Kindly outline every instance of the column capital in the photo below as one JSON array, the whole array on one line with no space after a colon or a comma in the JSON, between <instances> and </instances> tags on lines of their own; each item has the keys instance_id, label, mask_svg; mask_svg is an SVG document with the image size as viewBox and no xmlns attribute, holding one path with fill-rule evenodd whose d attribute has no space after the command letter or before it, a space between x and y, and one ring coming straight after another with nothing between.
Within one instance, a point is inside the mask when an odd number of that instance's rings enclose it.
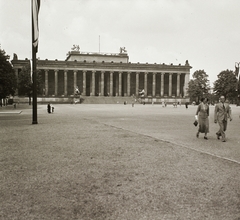
<instances>
[{"instance_id":1,"label":"column capital","mask_svg":"<svg viewBox=\"0 0 240 220\"><path fill-rule=\"evenodd\" d=\"M54 69L54 72L58 72L60 70L58 69Z\"/></svg>"},{"instance_id":2,"label":"column capital","mask_svg":"<svg viewBox=\"0 0 240 220\"><path fill-rule=\"evenodd\" d=\"M48 69L43 70L46 72L47 72L50 70Z\"/></svg>"},{"instance_id":3,"label":"column capital","mask_svg":"<svg viewBox=\"0 0 240 220\"><path fill-rule=\"evenodd\" d=\"M173 74L174 73L169 73L169 76L172 76Z\"/></svg>"},{"instance_id":4,"label":"column capital","mask_svg":"<svg viewBox=\"0 0 240 220\"><path fill-rule=\"evenodd\" d=\"M74 73L77 73L79 71L77 70L73 70Z\"/></svg>"}]
</instances>

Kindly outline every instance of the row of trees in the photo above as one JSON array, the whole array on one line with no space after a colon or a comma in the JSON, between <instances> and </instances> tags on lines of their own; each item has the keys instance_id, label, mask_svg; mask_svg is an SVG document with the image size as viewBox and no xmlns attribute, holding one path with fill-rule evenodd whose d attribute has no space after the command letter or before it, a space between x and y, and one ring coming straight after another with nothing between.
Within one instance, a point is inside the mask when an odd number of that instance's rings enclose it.
<instances>
[{"instance_id":1,"label":"row of trees","mask_svg":"<svg viewBox=\"0 0 240 220\"><path fill-rule=\"evenodd\" d=\"M208 76L204 70L198 70L193 73L193 79L189 80L188 93L191 101L195 101L197 104L201 98L204 97L208 97L211 103L217 102L220 96L223 95L232 103L238 103L239 96L238 91L240 91L240 88L239 81L236 76L236 73L231 70L226 70L221 72L217 75L218 79L213 83L213 88L211 88L209 83Z\"/></svg>"},{"instance_id":2,"label":"row of trees","mask_svg":"<svg viewBox=\"0 0 240 220\"><path fill-rule=\"evenodd\" d=\"M5 51L0 49L0 101L6 98L11 95L12 96L16 95L15 94L16 90L18 90L18 95L22 96L26 96L29 97L29 104L31 104L31 100L33 88L31 73L31 69L30 65L23 67L17 78L17 76L15 75L13 67L9 60L10 56L6 55ZM40 94L43 88L43 82L39 73L40 71L39 72L38 70L36 79L37 85L37 93Z\"/></svg>"},{"instance_id":3,"label":"row of trees","mask_svg":"<svg viewBox=\"0 0 240 220\"><path fill-rule=\"evenodd\" d=\"M197 104L202 97L208 97L211 102L216 102L221 95L223 95L228 98L231 103L238 103L238 99L240 96L238 93L240 90L239 80L236 78L236 74L231 70L227 70L223 71L217 75L218 79L214 83L213 89L211 88L209 83L208 76L204 70L198 70L193 73L193 79L189 80L188 93L191 102L196 100ZM14 96L16 89L18 89L18 95L27 96L29 97L29 104L31 104L32 88L33 90L31 75L31 69L30 65L23 67L18 77L18 82L12 66L9 60L10 56L6 55L5 51L0 49L0 100L5 98L10 95ZM43 88L43 82L39 73L36 78L37 86L37 93L40 94Z\"/></svg>"}]
</instances>

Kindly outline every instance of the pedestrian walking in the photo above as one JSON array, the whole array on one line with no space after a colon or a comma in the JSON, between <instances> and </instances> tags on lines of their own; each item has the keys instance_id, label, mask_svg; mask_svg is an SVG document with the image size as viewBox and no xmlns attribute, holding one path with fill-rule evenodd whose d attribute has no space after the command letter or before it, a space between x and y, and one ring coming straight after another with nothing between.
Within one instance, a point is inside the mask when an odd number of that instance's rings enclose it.
<instances>
[{"instance_id":1,"label":"pedestrian walking","mask_svg":"<svg viewBox=\"0 0 240 220\"><path fill-rule=\"evenodd\" d=\"M198 122L199 128L198 126L198 131L196 135L197 139L199 137L199 133L204 133L204 139L208 140L207 133L209 133L209 109L208 100L207 98L203 98L202 97L201 102L198 106L195 117L195 121L196 119Z\"/></svg>"},{"instance_id":2,"label":"pedestrian walking","mask_svg":"<svg viewBox=\"0 0 240 220\"><path fill-rule=\"evenodd\" d=\"M220 101L217 105L216 103L214 114L214 123L217 123L218 121L219 127L220 127L218 132L216 133L217 137L217 139L221 139L219 138L222 137L222 142L226 142L226 137L225 132L227 129L227 123L228 117L232 122L231 108L229 104L225 102L225 97L223 96L220 97Z\"/></svg>"}]
</instances>

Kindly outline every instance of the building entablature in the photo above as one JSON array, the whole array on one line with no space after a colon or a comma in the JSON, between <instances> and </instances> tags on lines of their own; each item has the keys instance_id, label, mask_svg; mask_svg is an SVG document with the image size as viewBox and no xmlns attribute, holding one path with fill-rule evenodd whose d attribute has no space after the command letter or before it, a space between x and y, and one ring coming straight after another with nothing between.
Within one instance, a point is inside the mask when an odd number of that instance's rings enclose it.
<instances>
[{"instance_id":1,"label":"building entablature","mask_svg":"<svg viewBox=\"0 0 240 220\"><path fill-rule=\"evenodd\" d=\"M37 63L37 68L40 69L57 69L55 68L66 70L77 70L75 69L83 70L112 71L143 72L170 72L174 73L178 72L185 73L189 73L189 72L192 67L190 66L175 65L155 64L132 63L107 63L103 62L99 63L95 62L89 63L89 62L67 61L60 61L54 60L56 61L48 60L38 60Z\"/></svg>"}]
</instances>

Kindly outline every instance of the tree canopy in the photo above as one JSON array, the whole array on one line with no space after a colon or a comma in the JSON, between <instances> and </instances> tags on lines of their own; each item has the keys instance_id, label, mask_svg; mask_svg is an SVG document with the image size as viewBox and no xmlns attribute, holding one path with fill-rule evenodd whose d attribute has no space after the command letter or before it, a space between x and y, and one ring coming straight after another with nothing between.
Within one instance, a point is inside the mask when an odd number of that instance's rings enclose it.
<instances>
[{"instance_id":1,"label":"tree canopy","mask_svg":"<svg viewBox=\"0 0 240 220\"><path fill-rule=\"evenodd\" d=\"M237 78L236 78L235 74L232 70L228 70L228 69L226 70L221 72L217 75L218 79L214 82L214 87L213 89L217 96L219 96L223 95L227 98L231 100L235 100L237 97L237 88L239 87Z\"/></svg>"},{"instance_id":2,"label":"tree canopy","mask_svg":"<svg viewBox=\"0 0 240 220\"><path fill-rule=\"evenodd\" d=\"M31 99L33 91L33 85L31 75L31 69L30 65L27 65L23 67L19 74L18 85L18 92L20 96L25 96L29 97L29 104L31 103ZM37 90L37 94L41 94L42 92L43 84L41 76L39 74L40 71L38 69L36 77Z\"/></svg>"},{"instance_id":3,"label":"tree canopy","mask_svg":"<svg viewBox=\"0 0 240 220\"><path fill-rule=\"evenodd\" d=\"M7 56L5 51L0 49L0 99L5 98L10 95L14 95L17 87L17 79L12 66L8 59L10 58L8 55Z\"/></svg>"},{"instance_id":4,"label":"tree canopy","mask_svg":"<svg viewBox=\"0 0 240 220\"><path fill-rule=\"evenodd\" d=\"M195 100L195 101L199 102L200 98L208 95L210 88L208 77L208 76L204 70L198 70L194 72L192 76L193 76L193 79L189 81L188 88L188 94L191 100Z\"/></svg>"}]
</instances>

